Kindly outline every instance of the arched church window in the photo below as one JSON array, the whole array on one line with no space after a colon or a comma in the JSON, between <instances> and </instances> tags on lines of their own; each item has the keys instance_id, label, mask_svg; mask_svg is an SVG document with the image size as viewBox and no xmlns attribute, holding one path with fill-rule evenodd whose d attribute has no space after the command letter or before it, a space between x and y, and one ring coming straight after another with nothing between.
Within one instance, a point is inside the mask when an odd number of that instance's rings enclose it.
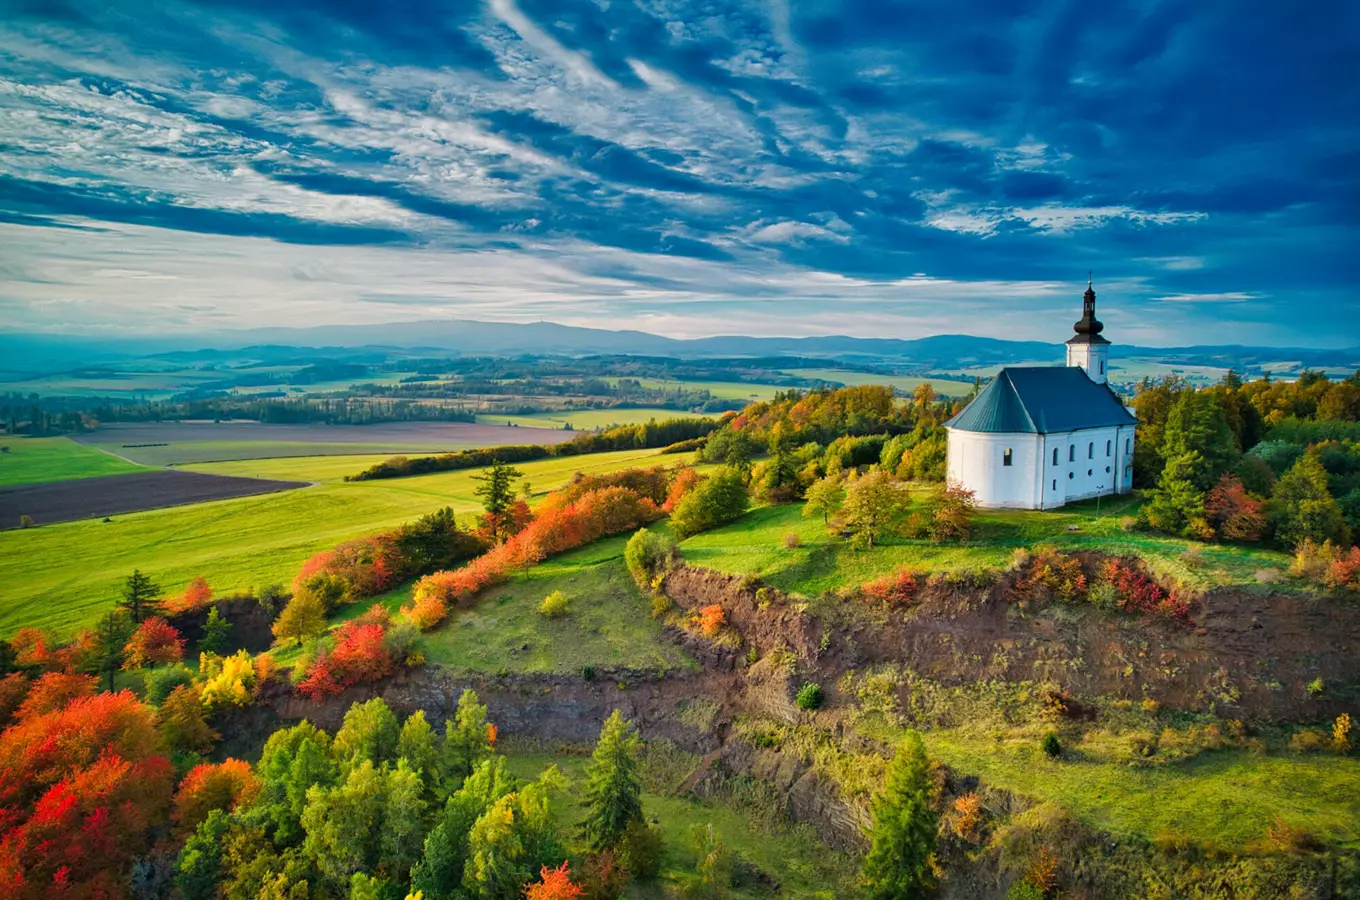
<instances>
[{"instance_id":1,"label":"arched church window","mask_svg":"<svg viewBox=\"0 0 1360 900\"><path fill-rule=\"evenodd\" d=\"M1075 461L1075 445L1069 445L1069 462Z\"/></svg>"},{"instance_id":2,"label":"arched church window","mask_svg":"<svg viewBox=\"0 0 1360 900\"><path fill-rule=\"evenodd\" d=\"M1102 359L1099 364L1099 374L1104 375L1105 373L1105 364Z\"/></svg>"},{"instance_id":3,"label":"arched church window","mask_svg":"<svg viewBox=\"0 0 1360 900\"><path fill-rule=\"evenodd\" d=\"M1060 460L1059 459L1059 448L1055 447L1053 450L1053 465L1058 465Z\"/></svg>"},{"instance_id":4,"label":"arched church window","mask_svg":"<svg viewBox=\"0 0 1360 900\"><path fill-rule=\"evenodd\" d=\"M1088 459L1094 459L1094 442L1090 442L1088 446Z\"/></svg>"},{"instance_id":5,"label":"arched church window","mask_svg":"<svg viewBox=\"0 0 1360 900\"><path fill-rule=\"evenodd\" d=\"M1003 455L1003 466L1012 466L1012 448L1005 448Z\"/></svg>"},{"instance_id":6,"label":"arched church window","mask_svg":"<svg viewBox=\"0 0 1360 900\"><path fill-rule=\"evenodd\" d=\"M1112 452L1112 441L1107 440L1106 453L1107 457L1111 456Z\"/></svg>"},{"instance_id":7,"label":"arched church window","mask_svg":"<svg viewBox=\"0 0 1360 900\"><path fill-rule=\"evenodd\" d=\"M1125 450L1126 454L1131 453L1131 438L1126 438L1126 446Z\"/></svg>"}]
</instances>

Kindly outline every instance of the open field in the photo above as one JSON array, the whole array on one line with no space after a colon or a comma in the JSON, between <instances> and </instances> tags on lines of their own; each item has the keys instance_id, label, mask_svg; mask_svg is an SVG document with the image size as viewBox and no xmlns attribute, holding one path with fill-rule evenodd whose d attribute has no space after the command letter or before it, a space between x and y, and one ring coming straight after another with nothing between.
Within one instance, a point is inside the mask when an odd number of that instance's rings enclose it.
<instances>
[{"instance_id":1,"label":"open field","mask_svg":"<svg viewBox=\"0 0 1360 900\"><path fill-rule=\"evenodd\" d=\"M617 425L643 424L653 419L660 421L675 418L718 414L692 413L687 411L661 408L610 408L604 409L580 410L536 413L523 415L490 415L478 416L478 426L504 426L509 423L522 428L556 429L560 432L568 422L574 430L581 431L605 428ZM542 440L526 438L499 442L504 443L542 443ZM570 432L565 432L568 439L572 436Z\"/></svg>"},{"instance_id":2,"label":"open field","mask_svg":"<svg viewBox=\"0 0 1360 900\"><path fill-rule=\"evenodd\" d=\"M1161 535L1122 531L1118 519L1133 512L1137 501L1127 497L1104 502L1099 519L1090 501L1057 511L980 511L973 539L966 546L934 544L924 540L894 540L869 550L855 550L838 537L829 536L819 517L803 518L801 504L757 508L733 524L689 538L680 545L684 557L694 564L729 572L757 574L783 590L814 596L830 589L853 586L910 564L932 572L1007 567L1015 549L1046 541L1069 551L1091 549L1140 555L1157 572L1196 589L1221 584L1251 584L1260 570L1287 568L1288 556L1280 551L1231 545L1200 545L1200 560L1192 563L1182 556L1193 542ZM800 546L789 550L782 541L790 531L799 534Z\"/></svg>"},{"instance_id":3,"label":"open field","mask_svg":"<svg viewBox=\"0 0 1360 900\"><path fill-rule=\"evenodd\" d=\"M19 527L21 516L27 515L38 525L45 525L290 490L306 486L304 482L256 479L164 470L153 470L92 478L0 488L0 529Z\"/></svg>"},{"instance_id":4,"label":"open field","mask_svg":"<svg viewBox=\"0 0 1360 900\"><path fill-rule=\"evenodd\" d=\"M733 381L712 381L667 379L644 377L634 379L649 389L666 389L707 390L714 398L721 399L751 401L771 399L777 392L788 389L776 385ZM612 384L618 384L620 377L609 377L602 379Z\"/></svg>"},{"instance_id":5,"label":"open field","mask_svg":"<svg viewBox=\"0 0 1360 900\"><path fill-rule=\"evenodd\" d=\"M144 467L63 437L41 438L6 435L0 438L0 445L9 448L0 454L0 486L21 485L96 477L142 471Z\"/></svg>"},{"instance_id":6,"label":"open field","mask_svg":"<svg viewBox=\"0 0 1360 900\"><path fill-rule=\"evenodd\" d=\"M571 433L534 428L507 428L501 425L454 422L398 422L367 425L279 425L245 421L221 422L114 423L80 436L76 440L148 465L172 465L226 460L382 452L385 458L392 455L448 452L474 447L508 444L552 444L571 439Z\"/></svg>"},{"instance_id":7,"label":"open field","mask_svg":"<svg viewBox=\"0 0 1360 900\"><path fill-rule=\"evenodd\" d=\"M398 525L448 504L463 515L480 509L471 470L352 484L332 480L303 490L122 515L109 524L91 520L0 533L0 636L31 625L67 634L92 623L116 597L121 580L136 566L151 575L166 592L178 591L196 576L205 576L218 592L290 581L305 558L349 538ZM673 465L689 458L683 455L660 456L654 451L622 451L516 464L539 494L568 482L577 471L600 472L640 465ZM300 466L294 477L313 481ZM328 466L337 461L323 458L319 461Z\"/></svg>"},{"instance_id":8,"label":"open field","mask_svg":"<svg viewBox=\"0 0 1360 900\"><path fill-rule=\"evenodd\" d=\"M885 375L833 369L785 369L786 374L841 383L847 386L878 384L891 386L898 392L909 395L921 384L930 383L937 392L947 397L963 397L969 394L973 386L971 380L952 380L940 378L927 378L912 376Z\"/></svg>"}]
</instances>

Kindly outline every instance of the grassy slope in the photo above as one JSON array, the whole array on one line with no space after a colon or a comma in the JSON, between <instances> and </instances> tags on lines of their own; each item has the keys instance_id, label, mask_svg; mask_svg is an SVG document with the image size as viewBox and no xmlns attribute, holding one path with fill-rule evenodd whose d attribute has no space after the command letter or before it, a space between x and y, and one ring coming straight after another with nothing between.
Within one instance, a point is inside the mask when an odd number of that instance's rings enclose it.
<instances>
[{"instance_id":1,"label":"grassy slope","mask_svg":"<svg viewBox=\"0 0 1360 900\"><path fill-rule=\"evenodd\" d=\"M663 835L664 847L661 873L653 884L631 884L625 896L629 900L657 900L674 895L665 890L680 875L694 872L696 855L691 848L690 829L712 824L723 844L777 879L783 888L778 896L806 900L826 898L850 898L860 896L852 887L850 866L844 857L831 851L814 838L810 829L754 828L749 820L728 807L702 800L643 793L643 810L648 819L657 819ZM553 763L572 781L572 788L558 805L557 820L566 832L573 833L581 818L581 808L573 803L584 781L585 757L518 751L513 747L507 755L511 770L520 778L533 779ZM737 900L771 895L732 889L723 896Z\"/></svg>"},{"instance_id":2,"label":"grassy slope","mask_svg":"<svg viewBox=\"0 0 1360 900\"><path fill-rule=\"evenodd\" d=\"M990 784L1066 807L1099 827L1149 838L1169 830L1229 848L1260 838L1276 817L1342 845L1360 846L1360 760L1322 755L1300 755L1278 752L1261 757L1240 749L1207 753L1187 763L1135 770L1090 752L1078 761L1049 762L1039 750L1036 736L1013 733L983 734L952 730L925 734L931 754L966 774L979 776ZM733 525L686 540L680 547L687 561L725 571L758 573L780 588L812 595L831 588L857 584L907 563L933 570L1006 565L1013 547L1048 541L1073 549L1090 548L1139 553L1159 569L1197 585L1252 582L1256 570L1285 566L1283 553L1253 548L1202 546L1203 562L1190 566L1180 556L1190 542L1120 531L1114 518L1094 520L1090 507L1056 513L995 512L982 514L976 542L967 547L937 547L925 542L904 542L858 553L827 537L820 520L802 519L799 505L757 509ZM782 543L789 530L799 534L804 546L789 551ZM1065 531L1068 524L1078 525L1080 532Z\"/></svg>"},{"instance_id":3,"label":"grassy slope","mask_svg":"<svg viewBox=\"0 0 1360 900\"><path fill-rule=\"evenodd\" d=\"M480 508L472 479L476 469L409 478L347 484L334 480L291 492L193 505L119 516L112 522L84 521L0 533L0 636L26 626L50 628L61 635L92 623L117 595L120 582L135 566L152 576L169 593L202 574L219 592L290 580L306 557L351 537L391 527L448 504L464 514ZM674 464L684 457L657 457L654 451L627 451L525 463L518 466L539 494L568 481L576 471L605 471L637 465ZM339 478L333 459L320 458L317 470ZM287 460L292 477L307 477L298 460Z\"/></svg>"},{"instance_id":4,"label":"grassy slope","mask_svg":"<svg viewBox=\"0 0 1360 900\"><path fill-rule=\"evenodd\" d=\"M629 535L621 535L548 559L512 581L481 593L474 608L455 611L443 625L421 638L428 662L487 673L580 673L586 664L663 671L695 667L695 663L663 635L662 626L649 615L649 603L635 588L621 558ZM411 583L383 595L348 606L332 618L332 627L359 615L377 601L394 613L411 599ZM543 598L553 590L562 590L570 600L569 614L551 621L536 611ZM289 666L300 653L295 647L274 653L278 662Z\"/></svg>"},{"instance_id":5,"label":"grassy slope","mask_svg":"<svg viewBox=\"0 0 1360 900\"><path fill-rule=\"evenodd\" d=\"M801 504L758 508L731 525L690 538L680 546L686 559L696 564L728 572L757 573L783 590L814 595L833 588L856 585L906 564L929 570L955 570L967 568L1000 568L1009 564L1013 549L1047 541L1069 550L1093 549L1141 555L1158 572L1195 587L1253 582L1256 571L1283 568L1288 564L1285 553L1259 548L1199 544L1201 560L1192 564L1181 556L1193 542L1157 535L1124 532L1118 520L1132 510L1134 501L1124 498L1102 504L1101 517L1095 517L1095 504L1087 503L1052 512L998 511L980 512L973 540L967 546L935 545L927 541L897 541L865 551L854 551L838 538L829 537L819 518L803 518ZM798 533L802 545L791 550L784 546L784 536L790 532Z\"/></svg>"},{"instance_id":6,"label":"grassy slope","mask_svg":"<svg viewBox=\"0 0 1360 900\"><path fill-rule=\"evenodd\" d=\"M0 454L0 486L6 486L76 479L143 471L146 467L133 464L97 449L83 445L64 437L50 438L32 438L13 436L0 437L0 443L8 447L8 452Z\"/></svg>"}]
</instances>

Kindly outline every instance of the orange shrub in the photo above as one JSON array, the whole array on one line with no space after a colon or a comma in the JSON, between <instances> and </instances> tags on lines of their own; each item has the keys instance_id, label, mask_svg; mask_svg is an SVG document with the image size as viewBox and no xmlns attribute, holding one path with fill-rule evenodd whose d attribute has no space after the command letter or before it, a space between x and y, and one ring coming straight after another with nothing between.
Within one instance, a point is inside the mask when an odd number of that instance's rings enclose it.
<instances>
[{"instance_id":1,"label":"orange shrub","mask_svg":"<svg viewBox=\"0 0 1360 900\"><path fill-rule=\"evenodd\" d=\"M702 608L695 614L695 623L702 634L712 637L717 634L727 621L725 612L719 604L713 604Z\"/></svg>"},{"instance_id":2,"label":"orange shrub","mask_svg":"<svg viewBox=\"0 0 1360 900\"><path fill-rule=\"evenodd\" d=\"M204 578L200 576L194 579L181 594L168 600L166 604L167 611L174 614L195 610L205 606L212 601L213 591Z\"/></svg>"},{"instance_id":3,"label":"orange shrub","mask_svg":"<svg viewBox=\"0 0 1360 900\"><path fill-rule=\"evenodd\" d=\"M26 697L15 713L16 721L25 722L38 716L62 709L74 700L93 696L97 688L97 678L88 675L54 672L44 674L33 683Z\"/></svg>"},{"instance_id":4,"label":"orange shrub","mask_svg":"<svg viewBox=\"0 0 1360 900\"><path fill-rule=\"evenodd\" d=\"M1331 562L1323 579L1324 584L1331 589L1360 592L1360 547L1352 546L1349 551L1344 552L1338 551L1336 556Z\"/></svg>"},{"instance_id":5,"label":"orange shrub","mask_svg":"<svg viewBox=\"0 0 1360 900\"><path fill-rule=\"evenodd\" d=\"M866 599L882 603L891 608L911 605L915 601L918 585L917 575L909 569L902 569L895 573L877 580L864 583L861 587L861 593Z\"/></svg>"},{"instance_id":6,"label":"orange shrub","mask_svg":"<svg viewBox=\"0 0 1360 900\"><path fill-rule=\"evenodd\" d=\"M312 663L298 684L298 691L314 700L336 694L354 685L374 681L391 674L395 669L396 663L386 642L384 626L374 624L362 625L352 621L344 624L337 632L334 648L319 655Z\"/></svg>"},{"instance_id":7,"label":"orange shrub","mask_svg":"<svg viewBox=\"0 0 1360 900\"><path fill-rule=\"evenodd\" d=\"M181 783L174 799L174 817L182 834L191 833L215 808L230 811L251 803L259 793L262 783L253 772L249 763L237 759L229 758L220 764L208 763L200 764L189 771Z\"/></svg>"},{"instance_id":8,"label":"orange shrub","mask_svg":"<svg viewBox=\"0 0 1360 900\"><path fill-rule=\"evenodd\" d=\"M698 471L692 468L687 467L679 470L673 477L662 508L667 513L672 512L677 504L697 486L702 479Z\"/></svg>"},{"instance_id":9,"label":"orange shrub","mask_svg":"<svg viewBox=\"0 0 1360 900\"><path fill-rule=\"evenodd\" d=\"M1034 548L1027 565L1015 583L1012 592L1012 599L1022 599L1050 594L1070 600L1085 596L1088 585L1079 560L1062 552L1050 545L1040 545Z\"/></svg>"},{"instance_id":10,"label":"orange shrub","mask_svg":"<svg viewBox=\"0 0 1360 900\"><path fill-rule=\"evenodd\" d=\"M439 594L434 589L427 589L416 594L412 603L401 608L401 614L421 631L428 631L441 623L447 614L447 606Z\"/></svg>"},{"instance_id":11,"label":"orange shrub","mask_svg":"<svg viewBox=\"0 0 1360 900\"><path fill-rule=\"evenodd\" d=\"M585 892L583 888L573 883L570 879L569 863L565 861L556 870L545 866L541 867L540 881L525 888L525 900L578 900L584 896Z\"/></svg>"},{"instance_id":12,"label":"orange shrub","mask_svg":"<svg viewBox=\"0 0 1360 900\"><path fill-rule=\"evenodd\" d=\"M30 680L22 673L14 671L0 680L0 728L4 727L15 712L23 702L30 688Z\"/></svg>"}]
</instances>

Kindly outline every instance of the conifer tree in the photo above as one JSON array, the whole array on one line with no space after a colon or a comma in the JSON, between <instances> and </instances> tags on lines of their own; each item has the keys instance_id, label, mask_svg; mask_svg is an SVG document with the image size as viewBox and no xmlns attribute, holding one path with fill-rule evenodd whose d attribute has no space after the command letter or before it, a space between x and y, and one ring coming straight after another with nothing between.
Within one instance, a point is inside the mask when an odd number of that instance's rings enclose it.
<instances>
[{"instance_id":1,"label":"conifer tree","mask_svg":"<svg viewBox=\"0 0 1360 900\"><path fill-rule=\"evenodd\" d=\"M204 652L216 653L220 654L226 650L232 628L232 623L221 616L218 609L215 605L211 609L203 627L203 632L199 642L199 649Z\"/></svg>"},{"instance_id":2,"label":"conifer tree","mask_svg":"<svg viewBox=\"0 0 1360 900\"><path fill-rule=\"evenodd\" d=\"M862 875L870 900L916 900L927 896L933 884L935 847L937 838L938 817L929 804L928 762L919 734L911 732L898 746L896 755L887 772L883 791L873 799L873 825L869 835L873 844L862 865Z\"/></svg>"},{"instance_id":3,"label":"conifer tree","mask_svg":"<svg viewBox=\"0 0 1360 900\"><path fill-rule=\"evenodd\" d=\"M126 611L134 623L139 624L147 617L164 614L163 605L158 597L160 589L150 577L135 569L133 573L126 578L122 591L122 598L117 605Z\"/></svg>"},{"instance_id":4,"label":"conifer tree","mask_svg":"<svg viewBox=\"0 0 1360 900\"><path fill-rule=\"evenodd\" d=\"M617 846L631 823L642 816L640 797L641 789L637 756L639 740L635 727L616 709L604 723L599 741L586 772L586 785L584 803L588 811L582 825L582 833L594 850L599 851Z\"/></svg>"},{"instance_id":5,"label":"conifer tree","mask_svg":"<svg viewBox=\"0 0 1360 900\"><path fill-rule=\"evenodd\" d=\"M1316 452L1310 450L1298 459L1291 468L1275 485L1265 506L1268 520L1280 542L1291 548L1301 545L1306 538L1318 543L1328 540L1344 545L1351 537L1342 509L1329 492L1327 473Z\"/></svg>"},{"instance_id":6,"label":"conifer tree","mask_svg":"<svg viewBox=\"0 0 1360 900\"><path fill-rule=\"evenodd\" d=\"M125 647L135 630L132 620L129 615L121 610L113 610L101 618L96 626L94 647L91 656L91 662L94 672L107 675L108 691L114 690L114 677L121 668L125 658Z\"/></svg>"}]
</instances>

